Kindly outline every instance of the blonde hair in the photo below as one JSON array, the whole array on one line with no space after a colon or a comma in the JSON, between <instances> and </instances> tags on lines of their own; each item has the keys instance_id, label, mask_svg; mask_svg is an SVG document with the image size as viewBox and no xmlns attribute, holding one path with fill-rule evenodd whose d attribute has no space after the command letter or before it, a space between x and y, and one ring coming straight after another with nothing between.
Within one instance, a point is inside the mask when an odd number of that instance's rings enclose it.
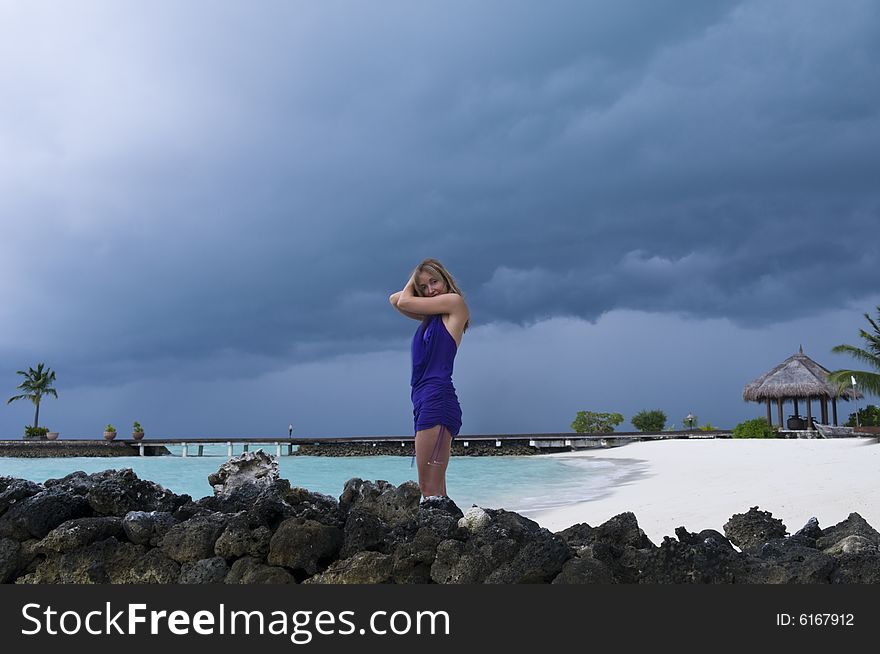
<instances>
[{"instance_id":1,"label":"blonde hair","mask_svg":"<svg viewBox=\"0 0 880 654\"><path fill-rule=\"evenodd\" d=\"M413 273L413 277L417 279L418 275L424 272L435 275L444 281L449 292L457 294L464 297L463 293L456 283L454 278L440 261L432 258L426 258L416 267ZM418 284L414 284L414 290L415 294L420 297L424 297ZM469 319L464 326L463 332L467 330L469 323Z\"/></svg>"}]
</instances>

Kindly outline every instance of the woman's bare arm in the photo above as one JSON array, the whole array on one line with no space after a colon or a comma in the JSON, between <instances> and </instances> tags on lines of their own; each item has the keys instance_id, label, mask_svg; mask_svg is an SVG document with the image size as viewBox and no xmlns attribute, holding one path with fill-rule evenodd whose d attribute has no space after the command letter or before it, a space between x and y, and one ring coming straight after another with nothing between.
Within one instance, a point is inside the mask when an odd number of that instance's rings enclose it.
<instances>
[{"instance_id":1,"label":"woman's bare arm","mask_svg":"<svg viewBox=\"0 0 880 654\"><path fill-rule=\"evenodd\" d=\"M455 293L446 293L432 297L417 297L411 290L408 294L405 287L398 299L398 310L424 315L447 314L463 314L468 311L463 298Z\"/></svg>"},{"instance_id":2,"label":"woman's bare arm","mask_svg":"<svg viewBox=\"0 0 880 654\"><path fill-rule=\"evenodd\" d=\"M403 291L399 291L389 296L389 302L403 315L409 318L416 320L422 321L424 318L424 316L401 309L398 305L398 301L402 292Z\"/></svg>"}]
</instances>

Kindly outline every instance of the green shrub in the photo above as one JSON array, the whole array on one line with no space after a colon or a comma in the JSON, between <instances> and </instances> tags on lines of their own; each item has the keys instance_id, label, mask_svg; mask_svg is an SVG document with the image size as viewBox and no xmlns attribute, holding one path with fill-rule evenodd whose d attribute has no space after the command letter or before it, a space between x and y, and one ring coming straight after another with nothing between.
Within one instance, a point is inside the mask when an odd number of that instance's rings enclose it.
<instances>
[{"instance_id":1,"label":"green shrub","mask_svg":"<svg viewBox=\"0 0 880 654\"><path fill-rule=\"evenodd\" d=\"M756 418L737 424L733 431L733 438L774 438L778 436L777 430L769 424L765 418Z\"/></svg>"},{"instance_id":2,"label":"green shrub","mask_svg":"<svg viewBox=\"0 0 880 654\"><path fill-rule=\"evenodd\" d=\"M857 426L856 417L858 413L858 424L861 426L880 426L880 408L874 405L869 405L864 408L850 414L845 426L853 427Z\"/></svg>"},{"instance_id":3,"label":"green shrub","mask_svg":"<svg viewBox=\"0 0 880 654\"><path fill-rule=\"evenodd\" d=\"M620 413L604 413L584 411L578 411L575 419L571 424L571 428L578 433L605 433L614 431L614 427L622 423L624 419Z\"/></svg>"},{"instance_id":4,"label":"green shrub","mask_svg":"<svg viewBox=\"0 0 880 654\"><path fill-rule=\"evenodd\" d=\"M111 424L109 424L105 427L104 431L109 432L115 432L117 431L115 427Z\"/></svg>"},{"instance_id":5,"label":"green shrub","mask_svg":"<svg viewBox=\"0 0 880 654\"><path fill-rule=\"evenodd\" d=\"M637 429L642 432L658 432L663 431L667 418L666 414L661 410L642 410L633 417L630 422Z\"/></svg>"},{"instance_id":6,"label":"green shrub","mask_svg":"<svg viewBox=\"0 0 880 654\"><path fill-rule=\"evenodd\" d=\"M41 427L25 426L25 439L32 440L41 440L45 439L46 435L50 430L46 427Z\"/></svg>"},{"instance_id":7,"label":"green shrub","mask_svg":"<svg viewBox=\"0 0 880 654\"><path fill-rule=\"evenodd\" d=\"M718 428L707 422L699 427L699 430L704 431L711 431L718 430Z\"/></svg>"}]
</instances>

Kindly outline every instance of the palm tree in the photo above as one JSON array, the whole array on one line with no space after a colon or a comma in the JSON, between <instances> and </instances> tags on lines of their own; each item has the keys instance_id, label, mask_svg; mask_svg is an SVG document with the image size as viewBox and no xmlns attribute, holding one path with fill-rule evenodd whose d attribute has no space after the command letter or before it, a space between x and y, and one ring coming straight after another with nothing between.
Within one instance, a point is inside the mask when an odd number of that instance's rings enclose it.
<instances>
[{"instance_id":1,"label":"palm tree","mask_svg":"<svg viewBox=\"0 0 880 654\"><path fill-rule=\"evenodd\" d=\"M54 371L49 368L44 368L44 363L39 363L36 369L30 367L27 372L19 370L17 374L24 376L25 380L16 388L25 392L7 399L7 404L23 399L29 399L36 407L34 422L34 428L38 427L40 401L44 395L51 395L56 398L58 397L55 389L51 386L55 381L56 376Z\"/></svg>"},{"instance_id":2,"label":"palm tree","mask_svg":"<svg viewBox=\"0 0 880 654\"><path fill-rule=\"evenodd\" d=\"M829 374L828 379L833 383L844 385L850 382L850 377L854 378L861 390L875 395L880 396L880 325L880 306L877 306L877 321L873 320L868 313L863 314L873 328L873 334L861 329L858 333L865 343L864 348L844 344L833 347L831 352L848 354L854 358L867 364L879 372L871 372L852 370L838 370Z\"/></svg>"}]
</instances>

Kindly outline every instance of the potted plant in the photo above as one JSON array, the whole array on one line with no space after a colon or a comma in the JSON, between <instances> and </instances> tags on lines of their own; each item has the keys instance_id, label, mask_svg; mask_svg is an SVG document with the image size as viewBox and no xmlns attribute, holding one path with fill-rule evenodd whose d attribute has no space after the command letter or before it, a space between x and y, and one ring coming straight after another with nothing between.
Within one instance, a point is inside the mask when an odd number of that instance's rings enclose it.
<instances>
[{"instance_id":1,"label":"potted plant","mask_svg":"<svg viewBox=\"0 0 880 654\"><path fill-rule=\"evenodd\" d=\"M25 426L25 440L46 440L47 438L48 428L44 427Z\"/></svg>"},{"instance_id":2,"label":"potted plant","mask_svg":"<svg viewBox=\"0 0 880 654\"><path fill-rule=\"evenodd\" d=\"M117 431L115 427L111 424L108 424L103 433L104 440L112 440L116 437Z\"/></svg>"},{"instance_id":3,"label":"potted plant","mask_svg":"<svg viewBox=\"0 0 880 654\"><path fill-rule=\"evenodd\" d=\"M144 431L142 427L138 421L134 421L133 425L133 429L132 438L137 441L138 441L144 438Z\"/></svg>"}]
</instances>

